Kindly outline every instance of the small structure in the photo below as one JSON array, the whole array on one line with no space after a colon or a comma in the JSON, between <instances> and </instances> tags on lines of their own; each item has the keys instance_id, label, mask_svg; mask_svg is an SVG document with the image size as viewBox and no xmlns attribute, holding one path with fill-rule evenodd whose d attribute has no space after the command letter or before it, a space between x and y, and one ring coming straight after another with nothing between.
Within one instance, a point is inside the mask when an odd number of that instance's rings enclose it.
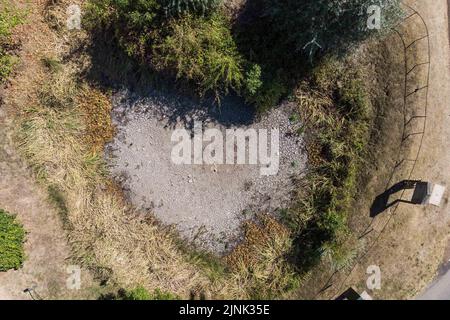
<instances>
[{"instance_id":1,"label":"small structure","mask_svg":"<svg viewBox=\"0 0 450 320\"><path fill-rule=\"evenodd\" d=\"M430 205L440 206L441 201L445 192L446 188L443 186L419 180L405 180L396 184L389 189L377 196L372 205L370 211L371 217L374 217L381 213L385 210L394 205L401 202L417 205L425 205L432 204ZM390 199L394 196L394 200Z\"/></svg>"},{"instance_id":2,"label":"small structure","mask_svg":"<svg viewBox=\"0 0 450 320\"><path fill-rule=\"evenodd\" d=\"M412 196L411 201L412 204L425 205L428 203L432 192L432 184L428 182L421 181L417 181L413 183L414 191Z\"/></svg>"},{"instance_id":3,"label":"small structure","mask_svg":"<svg viewBox=\"0 0 450 320\"><path fill-rule=\"evenodd\" d=\"M431 204L431 205L440 206L440 204L446 189L443 185L435 184L428 182L424 182L420 181L416 183L414 192L412 198L411 202L414 204L426 205Z\"/></svg>"},{"instance_id":4,"label":"small structure","mask_svg":"<svg viewBox=\"0 0 450 320\"><path fill-rule=\"evenodd\" d=\"M338 297L334 300L372 300L372 298L365 290L361 295L357 293L357 291L352 287L351 287L348 289Z\"/></svg>"},{"instance_id":5,"label":"small structure","mask_svg":"<svg viewBox=\"0 0 450 320\"><path fill-rule=\"evenodd\" d=\"M436 184L434 184L432 188L432 191L428 201L429 204L437 206L440 206L444 193L446 189L444 186Z\"/></svg>"}]
</instances>

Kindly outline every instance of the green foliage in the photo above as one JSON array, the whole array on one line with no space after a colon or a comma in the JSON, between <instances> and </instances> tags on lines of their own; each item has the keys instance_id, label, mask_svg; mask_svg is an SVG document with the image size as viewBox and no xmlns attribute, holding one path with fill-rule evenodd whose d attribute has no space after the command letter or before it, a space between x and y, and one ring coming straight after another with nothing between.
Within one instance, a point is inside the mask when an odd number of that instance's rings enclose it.
<instances>
[{"instance_id":1,"label":"green foliage","mask_svg":"<svg viewBox=\"0 0 450 320\"><path fill-rule=\"evenodd\" d=\"M288 94L289 90L285 83L282 75L276 76L272 75L264 78L256 94L252 95L247 95L247 101L255 105L260 113L263 113L269 110L278 104L280 100Z\"/></svg>"},{"instance_id":2,"label":"green foliage","mask_svg":"<svg viewBox=\"0 0 450 320\"><path fill-rule=\"evenodd\" d=\"M0 16L0 83L4 81L8 76L11 72L14 66L17 62L16 58L9 54L9 52L12 46L11 39L11 35L12 29L18 25L23 22L24 15L20 13L9 5L8 5L1 1Z\"/></svg>"},{"instance_id":3,"label":"green foliage","mask_svg":"<svg viewBox=\"0 0 450 320\"><path fill-rule=\"evenodd\" d=\"M261 77L262 73L261 72L261 68L258 64L253 64L247 72L246 75L245 83L245 87L246 91L249 96L253 96L256 94L263 84Z\"/></svg>"},{"instance_id":4,"label":"green foliage","mask_svg":"<svg viewBox=\"0 0 450 320\"><path fill-rule=\"evenodd\" d=\"M252 39L259 40L260 44L266 44L269 39L276 41L273 46L280 45L283 50L289 48L299 56L309 59L320 51L327 53L344 50L356 42L364 39L373 33L381 30L372 30L367 27L369 15L367 11L370 5L378 5L381 9L381 24L382 30L386 30L399 19L402 13L399 0L279 0L248 0L252 5L252 11L258 12L252 14L253 20L248 21L248 25L256 22L256 26L267 26L265 30L261 29Z\"/></svg>"},{"instance_id":5,"label":"green foliage","mask_svg":"<svg viewBox=\"0 0 450 320\"><path fill-rule=\"evenodd\" d=\"M319 261L325 251L334 258L345 257L346 254L341 245L344 239L348 239L347 217L357 193L358 172L367 151L368 142L370 137L370 127L373 116L371 112L372 107L358 73L338 60L331 58L326 58L320 65L313 70L310 81L302 86L298 95L301 117L315 138L311 143L315 145L320 153L312 165L311 171L308 176L309 186L306 193L293 208L283 215L284 220L298 236L295 242L299 269L308 270Z\"/></svg>"},{"instance_id":6,"label":"green foliage","mask_svg":"<svg viewBox=\"0 0 450 320\"><path fill-rule=\"evenodd\" d=\"M0 52L0 83L6 80L7 78L13 70L13 69L17 62L18 61L16 57L6 54L2 55Z\"/></svg>"},{"instance_id":7,"label":"green foliage","mask_svg":"<svg viewBox=\"0 0 450 320\"><path fill-rule=\"evenodd\" d=\"M155 288L152 298L152 300L180 300L180 297L172 293L163 291L157 288L156 290Z\"/></svg>"},{"instance_id":8,"label":"green foliage","mask_svg":"<svg viewBox=\"0 0 450 320\"><path fill-rule=\"evenodd\" d=\"M384 28L390 26L400 14L398 0L337 0L331 2L327 0L248 0L242 17L234 26L221 10L220 0L90 0L87 23L95 28L100 24L112 30L122 47L128 55L164 74L170 74L187 83L194 84L199 94L214 93L218 99L232 90L243 95L249 103L255 104L261 112L274 106L291 91L300 77L309 71L309 61L321 54L328 52L342 52L356 42L364 39L372 33L366 26L368 17L366 10L370 4L378 4L382 7Z\"/></svg>"},{"instance_id":9,"label":"green foliage","mask_svg":"<svg viewBox=\"0 0 450 320\"><path fill-rule=\"evenodd\" d=\"M163 68L174 71L178 78L183 78L196 84L201 95L211 91L218 97L228 93L230 89L239 91L244 78L243 71L243 60L238 51L231 34L228 22L222 14L215 14L209 18L195 17L191 15L187 15L179 19L171 21L169 34L156 49L153 58L153 62L159 69Z\"/></svg>"},{"instance_id":10,"label":"green foliage","mask_svg":"<svg viewBox=\"0 0 450 320\"><path fill-rule=\"evenodd\" d=\"M219 10L218 1L207 0L199 1L194 0L176 1L151 0L147 1L139 0L135 1L123 0L91 0L88 6L88 12L85 25L97 29L99 23L113 32L119 43L126 53L140 62L166 75L174 76L183 83L193 85L200 96L213 93L219 101L221 96L233 91L239 92L244 84L246 62L239 52L231 32L230 20ZM258 85L254 68L249 74L253 78L247 83L253 85L252 91ZM199 14L193 9L202 7L206 9L208 14ZM167 6L177 8L175 13L167 14Z\"/></svg>"},{"instance_id":11,"label":"green foliage","mask_svg":"<svg viewBox=\"0 0 450 320\"><path fill-rule=\"evenodd\" d=\"M83 23L86 28L94 31L98 31L100 27L111 31L119 43L128 55L140 58L144 55L146 49L150 44L155 31L160 27L163 15L163 11L158 0L90 0L87 5Z\"/></svg>"},{"instance_id":12,"label":"green foliage","mask_svg":"<svg viewBox=\"0 0 450 320\"><path fill-rule=\"evenodd\" d=\"M123 299L124 300L152 300L152 297L150 293L143 287L138 287L136 288L125 292Z\"/></svg>"},{"instance_id":13,"label":"green foliage","mask_svg":"<svg viewBox=\"0 0 450 320\"><path fill-rule=\"evenodd\" d=\"M182 15L186 13L193 13L198 14L205 15L210 12L211 12L219 6L222 0L161 0L162 6L164 8L165 12L168 16L178 16Z\"/></svg>"},{"instance_id":14,"label":"green foliage","mask_svg":"<svg viewBox=\"0 0 450 320\"><path fill-rule=\"evenodd\" d=\"M242 17L234 28L239 49L246 59L261 66L262 70L262 77L267 83L259 93L261 96L253 99L259 110L266 110L268 106L272 107L280 99L285 97L302 77L310 73L312 67L320 62L321 58L327 54L343 54L355 44L373 35L382 33L397 21L402 14L398 0L337 0L333 1L325 0L248 0ZM379 5L382 10L382 30L369 30L366 24L369 17L367 10L370 5ZM283 95L279 94L284 91Z\"/></svg>"},{"instance_id":15,"label":"green foliage","mask_svg":"<svg viewBox=\"0 0 450 320\"><path fill-rule=\"evenodd\" d=\"M141 286L140 286L136 288L128 291L126 291L123 293L121 298L124 300L177 300L181 299L177 296L171 293L162 291L158 288L154 290L153 294L149 293L149 291L143 287Z\"/></svg>"},{"instance_id":16,"label":"green foliage","mask_svg":"<svg viewBox=\"0 0 450 320\"><path fill-rule=\"evenodd\" d=\"M56 73L62 70L62 66L61 61L58 60L50 57L45 57L41 59L42 64L52 73Z\"/></svg>"},{"instance_id":17,"label":"green foliage","mask_svg":"<svg viewBox=\"0 0 450 320\"><path fill-rule=\"evenodd\" d=\"M14 220L16 219L5 211L0 208L0 271L6 271L10 269L18 269L22 266L24 259L24 250L23 245L25 237L25 232L22 226Z\"/></svg>"},{"instance_id":18,"label":"green foliage","mask_svg":"<svg viewBox=\"0 0 450 320\"><path fill-rule=\"evenodd\" d=\"M355 119L363 119L369 117L369 107L367 101L367 96L364 89L363 83L358 79L352 79L345 83L343 87L339 89L339 96L338 100L339 104L346 116Z\"/></svg>"}]
</instances>

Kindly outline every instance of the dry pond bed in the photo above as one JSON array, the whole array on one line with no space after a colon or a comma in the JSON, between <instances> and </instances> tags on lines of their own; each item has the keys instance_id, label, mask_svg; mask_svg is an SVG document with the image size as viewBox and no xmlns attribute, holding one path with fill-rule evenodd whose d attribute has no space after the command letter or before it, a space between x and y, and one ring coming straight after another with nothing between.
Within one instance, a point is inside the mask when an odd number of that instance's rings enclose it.
<instances>
[{"instance_id":1,"label":"dry pond bed","mask_svg":"<svg viewBox=\"0 0 450 320\"><path fill-rule=\"evenodd\" d=\"M293 105L287 102L261 117L257 116L237 98L228 98L222 102L220 107L197 101L172 93L153 92L144 96L123 90L116 93L113 98L113 119L117 129L117 133L114 139L107 147L107 158L112 174L121 185L132 204L143 211L153 212L157 219L165 225L174 226L182 238L202 249L222 254L232 249L242 236L241 226L244 221L251 219L259 212L275 214L281 209L288 207L296 191L295 181L304 175L307 158L300 124L293 114ZM251 146L246 138L246 164L175 164L171 155L177 142L173 140L172 135L176 129L186 129L194 138L195 122L202 124L203 130L217 129L226 137L226 130L243 129L253 129L261 135L266 129L269 149L272 144L271 133L279 129L279 164L277 174L261 175L260 158L257 164L249 164L248 153ZM202 143L203 152L214 139ZM227 149L224 150L223 158L225 163ZM236 152L237 145L233 145Z\"/></svg>"}]
</instances>

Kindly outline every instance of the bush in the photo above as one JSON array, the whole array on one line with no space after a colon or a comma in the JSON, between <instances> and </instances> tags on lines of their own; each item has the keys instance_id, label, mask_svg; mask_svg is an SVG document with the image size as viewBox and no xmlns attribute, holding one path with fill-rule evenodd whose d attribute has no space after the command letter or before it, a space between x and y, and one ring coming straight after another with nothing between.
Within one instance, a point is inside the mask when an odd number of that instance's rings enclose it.
<instances>
[{"instance_id":1,"label":"bush","mask_svg":"<svg viewBox=\"0 0 450 320\"><path fill-rule=\"evenodd\" d=\"M140 63L164 74L174 76L183 83L194 85L197 93L201 96L212 93L217 99L233 90L239 93L244 82L246 61L242 57L238 50L232 34L230 21L219 8L219 1L211 0L152 0L148 1L91 0L86 20L86 25L98 29L98 20L106 28L112 30L120 45L128 55L134 58Z\"/></svg>"},{"instance_id":2,"label":"bush","mask_svg":"<svg viewBox=\"0 0 450 320\"><path fill-rule=\"evenodd\" d=\"M10 54L9 55L9 51L13 45L12 46L11 39L11 30L18 25L23 22L23 15L19 13L8 5L6 5L1 1L0 4L2 7L0 10L0 83L4 81L11 72L14 66L17 62L17 59Z\"/></svg>"},{"instance_id":3,"label":"bush","mask_svg":"<svg viewBox=\"0 0 450 320\"><path fill-rule=\"evenodd\" d=\"M373 33L380 30L368 30L367 23L369 16L367 9L372 5L378 5L381 9L381 23L382 30L386 30L398 20L402 13L399 0L337 0L333 1L325 0L249 0L251 7L251 15L252 19L248 20L246 26L254 24L256 28L251 28L249 32L254 33L251 38L255 47L262 44L268 44L267 40L274 40L273 46L275 51L279 45L282 50L288 49L304 60L316 55L320 50L324 53L336 53L336 51L345 50L354 43L365 39ZM286 62L283 58L279 60Z\"/></svg>"},{"instance_id":4,"label":"bush","mask_svg":"<svg viewBox=\"0 0 450 320\"><path fill-rule=\"evenodd\" d=\"M232 37L227 19L222 14L215 14L211 17L206 19L188 15L176 20L171 20L169 34L156 49L153 59L154 65L161 69L173 70L177 77L191 81L197 85L200 95L203 95L208 92L212 92L218 97L228 93L230 89L237 91L241 88L244 77L243 72L243 60L239 53Z\"/></svg>"},{"instance_id":5,"label":"bush","mask_svg":"<svg viewBox=\"0 0 450 320\"><path fill-rule=\"evenodd\" d=\"M123 300L177 300L181 299L177 296L171 293L162 291L159 288L155 289L153 294L150 294L147 289L141 286L140 286L128 291L122 292L122 294L120 295Z\"/></svg>"},{"instance_id":6,"label":"bush","mask_svg":"<svg viewBox=\"0 0 450 320\"><path fill-rule=\"evenodd\" d=\"M194 13L198 14L205 15L209 12L211 12L218 7L222 0L161 0L165 13L169 16L179 16L186 13Z\"/></svg>"},{"instance_id":7,"label":"bush","mask_svg":"<svg viewBox=\"0 0 450 320\"><path fill-rule=\"evenodd\" d=\"M246 94L247 101L255 105L257 109L261 114L269 110L278 104L282 98L288 94L289 90L284 81L282 75L277 76L271 75L265 77L261 82L258 89L255 94Z\"/></svg>"},{"instance_id":8,"label":"bush","mask_svg":"<svg viewBox=\"0 0 450 320\"><path fill-rule=\"evenodd\" d=\"M258 64L253 64L247 72L246 75L245 84L245 88L248 96L252 96L256 95L256 94L263 84L262 80L261 79L261 68Z\"/></svg>"},{"instance_id":9,"label":"bush","mask_svg":"<svg viewBox=\"0 0 450 320\"><path fill-rule=\"evenodd\" d=\"M25 237L25 232L22 226L14 220L16 219L5 211L0 208L0 271L6 271L10 269L18 269L22 266L24 258L24 250L23 245Z\"/></svg>"},{"instance_id":10,"label":"bush","mask_svg":"<svg viewBox=\"0 0 450 320\"><path fill-rule=\"evenodd\" d=\"M296 205L283 215L285 221L297 235L295 242L299 269L306 271L316 264L325 252L338 261L348 257L342 247L343 241L350 238L347 219L357 192L359 170L366 154L370 137L370 129L373 119L372 106L358 72L335 58L327 58L314 69L308 82L302 84L297 95L300 117L312 134L308 139L308 150L317 150L317 156L309 151L311 170L307 177L309 187Z\"/></svg>"}]
</instances>

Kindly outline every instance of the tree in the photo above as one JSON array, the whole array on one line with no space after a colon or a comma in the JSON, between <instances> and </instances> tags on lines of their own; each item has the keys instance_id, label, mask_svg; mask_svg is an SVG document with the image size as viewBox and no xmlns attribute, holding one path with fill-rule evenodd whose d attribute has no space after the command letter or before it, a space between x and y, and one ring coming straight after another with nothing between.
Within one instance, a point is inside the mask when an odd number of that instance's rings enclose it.
<instances>
[{"instance_id":1,"label":"tree","mask_svg":"<svg viewBox=\"0 0 450 320\"><path fill-rule=\"evenodd\" d=\"M253 39L252 47L258 47L258 41L267 47L270 42L272 46L280 46L284 50L293 52L303 58L311 58L321 52L340 51L348 49L351 45L368 37L375 32L381 32L387 29L398 20L401 15L399 0L249 0L247 16L242 27L256 24L256 28L251 26L249 30L255 34L249 36ZM377 11L373 12L373 8L379 8L381 29L368 28L368 22Z\"/></svg>"}]
</instances>

